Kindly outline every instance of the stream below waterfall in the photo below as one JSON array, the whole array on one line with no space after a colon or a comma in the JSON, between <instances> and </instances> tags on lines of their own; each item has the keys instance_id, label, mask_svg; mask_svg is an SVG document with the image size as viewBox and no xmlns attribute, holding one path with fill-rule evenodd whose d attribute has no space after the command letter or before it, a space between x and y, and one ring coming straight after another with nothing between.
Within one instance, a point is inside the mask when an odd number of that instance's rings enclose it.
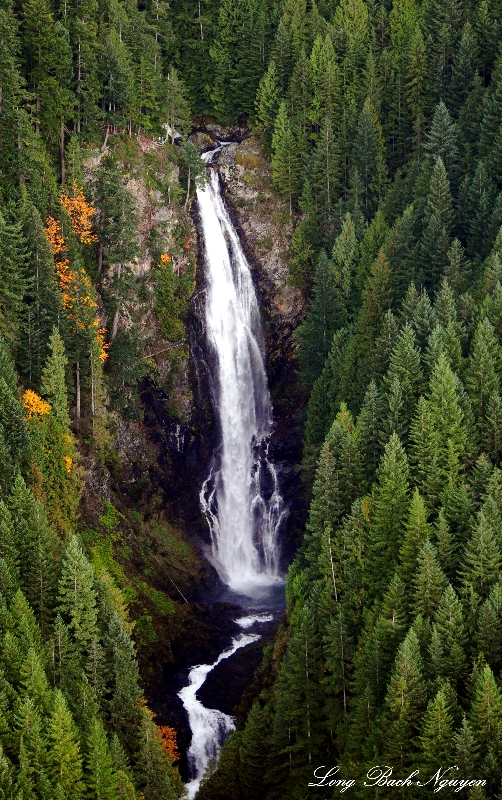
<instances>
[{"instance_id":1,"label":"stream below waterfall","mask_svg":"<svg viewBox=\"0 0 502 800\"><path fill-rule=\"evenodd\" d=\"M282 615L284 607L284 583L279 571L279 531L288 513L280 492L279 475L269 456L269 445L272 428L272 411L263 355L263 339L258 302L248 262L221 195L219 173L211 164L214 156L225 144L202 156L208 165L209 179L206 187L197 189L201 242L204 255L205 283L205 334L214 365L210 375L214 409L220 432L220 441L200 492L200 504L209 526L211 546L206 555L228 588L225 601L243 609L233 620L237 633L212 664L197 664L189 670L188 683L178 693L188 717L192 738L187 754L189 777L187 787L189 799L194 798L208 762L217 758L219 749L236 724L234 718L221 710L203 705L198 695L209 675L220 668L240 650L260 640L265 632L271 632Z\"/></svg>"}]
</instances>

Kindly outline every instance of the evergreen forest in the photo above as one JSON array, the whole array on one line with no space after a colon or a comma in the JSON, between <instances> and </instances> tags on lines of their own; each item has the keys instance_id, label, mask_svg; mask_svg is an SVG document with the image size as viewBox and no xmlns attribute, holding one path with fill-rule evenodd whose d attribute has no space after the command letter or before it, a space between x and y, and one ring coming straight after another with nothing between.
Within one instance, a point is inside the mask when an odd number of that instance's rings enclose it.
<instances>
[{"instance_id":1,"label":"evergreen forest","mask_svg":"<svg viewBox=\"0 0 502 800\"><path fill-rule=\"evenodd\" d=\"M128 552L117 531L121 516L107 499L96 531L87 520L85 458L121 469L110 441L112 426L142 424L141 387L162 380L172 417L184 419L179 385L188 353L185 324L195 279L195 233L190 211L195 186L203 185L206 172L190 134L211 122L257 135L271 176L270 187L290 229L289 280L305 301L305 318L295 332L294 370L303 442L301 477L309 515L286 581L287 611L273 645L266 648L250 710L206 772L197 797L201 800L304 800L339 796L340 788L309 788L316 767L340 765L340 776L358 781L343 794L352 798L423 797L435 788L380 789L362 786L368 769L385 763L399 779L418 769L423 777L455 764L454 778L481 778L487 785L462 790L472 800L502 798L502 125L502 3L498 0L76 0L0 0L0 798L16 800L172 800L183 795L174 730L157 725L145 699L140 650L156 642L150 616L134 603L138 593L176 617L175 604L142 579L127 583L117 551ZM170 228L142 224L133 182L166 199ZM146 312L156 348L168 351L168 379L144 347ZM133 267L147 253L152 267L146 276Z\"/></svg>"}]
</instances>

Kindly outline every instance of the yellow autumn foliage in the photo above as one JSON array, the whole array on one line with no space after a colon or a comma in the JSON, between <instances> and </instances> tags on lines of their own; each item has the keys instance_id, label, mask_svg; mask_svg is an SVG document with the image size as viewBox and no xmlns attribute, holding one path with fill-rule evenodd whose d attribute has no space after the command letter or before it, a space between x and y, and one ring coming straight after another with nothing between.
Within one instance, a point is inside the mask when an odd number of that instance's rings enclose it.
<instances>
[{"instance_id":1,"label":"yellow autumn foliage","mask_svg":"<svg viewBox=\"0 0 502 800\"><path fill-rule=\"evenodd\" d=\"M32 419L33 415L43 416L50 412L51 407L50 404L45 401L35 392L29 389L27 389L22 396L23 405L27 412L28 419Z\"/></svg>"}]
</instances>

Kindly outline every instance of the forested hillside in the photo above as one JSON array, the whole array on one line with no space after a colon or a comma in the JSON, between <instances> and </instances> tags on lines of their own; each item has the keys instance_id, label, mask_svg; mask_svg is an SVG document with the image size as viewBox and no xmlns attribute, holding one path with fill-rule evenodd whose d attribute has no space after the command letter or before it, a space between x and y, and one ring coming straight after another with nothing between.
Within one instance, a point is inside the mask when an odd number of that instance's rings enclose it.
<instances>
[{"instance_id":1,"label":"forested hillside","mask_svg":"<svg viewBox=\"0 0 502 800\"><path fill-rule=\"evenodd\" d=\"M288 620L263 665L263 687L244 728L229 738L216 773L209 769L199 795L206 800L339 796L340 788L308 789L315 766L340 764L339 778L359 778L378 763L394 767L394 777L404 777L416 769L429 778L441 767L458 766L448 777L485 778L487 787L470 789L472 798L500 797L502 770L502 633L500 568L502 556L501 390L502 118L502 57L498 49L502 9L497 3L342 0L341 4L292 2L282 2L253 109L245 94L249 72L228 79L224 114L247 111L270 153L276 191L288 199L296 224L291 245L292 280L310 297L307 315L298 332L300 379L309 398L304 423L303 479L312 499L305 537L287 578ZM237 72L242 41L237 32L240 4L232 3L232 18L222 5L217 47L225 47ZM392 796L400 790L365 788L361 779L345 796ZM405 787L403 797L422 797L433 788Z\"/></svg>"},{"instance_id":2,"label":"forested hillside","mask_svg":"<svg viewBox=\"0 0 502 800\"><path fill-rule=\"evenodd\" d=\"M22 800L174 798L182 793L172 731L156 727L142 697L135 648L143 626L133 629L126 606L122 568L110 554L121 545L116 508L105 504L98 532L85 530L82 455L118 468L109 433L119 419L141 422L138 381L161 381L174 416L183 416L179 375L188 356L184 328L194 275L189 209L195 179L203 181L201 161L187 134L209 122L246 127L258 134L271 163L274 191L287 202L293 229L290 250L291 280L307 299L307 314L297 333L298 373L305 400L302 476L311 507L304 540L287 577L288 616L262 666L261 689L244 728L231 735L216 769L211 765L198 795L205 800L300 799L321 795L307 788L315 766L338 763L345 778L358 778L376 764L389 764L401 776L419 768L424 776L455 763L458 776L486 778L487 788L471 790L471 800L499 797L502 777L502 470L502 54L499 50L502 5L494 0L385 0L308 0L145 0L0 0L0 796ZM161 224L153 225L151 207L140 221L136 197L143 192L169 208ZM141 581L138 586L171 614L170 600ZM146 336L169 359L161 366L145 350ZM373 796L360 783L345 796ZM406 787L406 797L422 797L425 790ZM143 631L155 638L144 614Z\"/></svg>"},{"instance_id":3,"label":"forested hillside","mask_svg":"<svg viewBox=\"0 0 502 800\"><path fill-rule=\"evenodd\" d=\"M174 602L150 582L154 571L145 541L168 540L175 563L183 570L188 548L159 519L155 535L137 509L126 518L111 502L106 479L124 469L124 451L114 445L120 430L142 441L138 380L147 379L162 384L174 415L182 416L178 374L188 355L183 322L194 280L193 229L186 210L200 162L194 146L158 142L166 121L186 133L191 111L175 70L162 61L165 43L174 41L171 22L165 18L167 4L155 3L148 12L133 3L51 3L40 0L18 3L0 2L0 719L0 797L27 800L177 798L184 790L174 762L178 757L174 730L156 725L144 698L136 651L157 640L151 614L180 622ZM124 530L138 534L133 548L125 543ZM138 548L146 557L133 572ZM136 607L132 623L126 604ZM163 361L149 355L160 350Z\"/></svg>"}]
</instances>

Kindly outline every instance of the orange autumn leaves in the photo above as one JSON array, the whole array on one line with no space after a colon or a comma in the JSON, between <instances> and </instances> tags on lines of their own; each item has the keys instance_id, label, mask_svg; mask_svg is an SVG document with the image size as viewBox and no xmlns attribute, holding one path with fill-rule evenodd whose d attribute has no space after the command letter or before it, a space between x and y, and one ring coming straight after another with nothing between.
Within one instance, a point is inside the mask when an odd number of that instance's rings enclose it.
<instances>
[{"instance_id":1,"label":"orange autumn leaves","mask_svg":"<svg viewBox=\"0 0 502 800\"><path fill-rule=\"evenodd\" d=\"M67 249L60 222L51 216L47 216L45 232L54 256L64 307L75 331L89 331L93 339L99 360L103 363L107 357L107 345L104 340L105 328L100 327L95 312L97 305L94 296L92 284L84 268L73 268L65 254ZM81 189L74 180L71 195L64 186L60 193L60 203L68 212L73 232L82 244L90 244L98 239L92 232L92 219L95 213L93 205L87 201Z\"/></svg>"},{"instance_id":2,"label":"orange autumn leaves","mask_svg":"<svg viewBox=\"0 0 502 800\"><path fill-rule=\"evenodd\" d=\"M158 726L158 730L161 736L161 741L160 745L162 750L167 754L176 762L179 758L179 754L177 746L176 733L174 728L167 726Z\"/></svg>"},{"instance_id":3,"label":"orange autumn leaves","mask_svg":"<svg viewBox=\"0 0 502 800\"><path fill-rule=\"evenodd\" d=\"M59 200L70 216L73 232L82 244L91 244L97 240L96 235L92 233L92 219L95 213L94 206L86 200L82 190L78 185L76 180L73 180L72 195L69 195L65 186L61 190Z\"/></svg>"}]
</instances>

